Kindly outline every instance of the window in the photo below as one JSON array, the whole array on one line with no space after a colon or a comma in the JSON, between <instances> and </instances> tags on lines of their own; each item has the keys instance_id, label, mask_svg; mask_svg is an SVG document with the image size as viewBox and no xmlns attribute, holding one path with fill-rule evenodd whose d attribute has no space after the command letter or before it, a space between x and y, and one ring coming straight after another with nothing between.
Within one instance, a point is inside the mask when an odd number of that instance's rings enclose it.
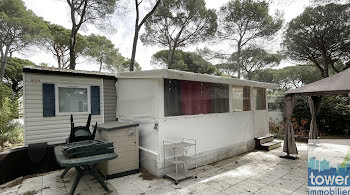
<instances>
[{"instance_id":1,"label":"window","mask_svg":"<svg viewBox=\"0 0 350 195\"><path fill-rule=\"evenodd\" d=\"M256 106L256 110L266 110L266 89L262 88L255 88L254 91L254 101Z\"/></svg>"},{"instance_id":2,"label":"window","mask_svg":"<svg viewBox=\"0 0 350 195\"><path fill-rule=\"evenodd\" d=\"M180 80L170 79L164 79L164 104L165 116L195 115L196 114L221 113L228 112L229 108L228 91L228 85L212 83L201 82Z\"/></svg>"},{"instance_id":3,"label":"window","mask_svg":"<svg viewBox=\"0 0 350 195\"><path fill-rule=\"evenodd\" d=\"M250 101L250 87L243 87L233 86L232 89L232 103L233 111L249 111L251 110Z\"/></svg>"},{"instance_id":4,"label":"window","mask_svg":"<svg viewBox=\"0 0 350 195\"><path fill-rule=\"evenodd\" d=\"M56 109L58 113L90 113L90 92L88 87L83 87L61 86L57 86L57 90L56 88L58 98L55 99L59 100L57 102Z\"/></svg>"}]
</instances>

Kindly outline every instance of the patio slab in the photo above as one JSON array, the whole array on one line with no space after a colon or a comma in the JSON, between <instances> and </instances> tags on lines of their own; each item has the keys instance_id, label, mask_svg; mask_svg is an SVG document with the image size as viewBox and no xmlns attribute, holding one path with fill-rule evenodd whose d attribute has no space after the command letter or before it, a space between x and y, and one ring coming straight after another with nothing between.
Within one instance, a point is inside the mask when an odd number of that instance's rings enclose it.
<instances>
[{"instance_id":1,"label":"patio slab","mask_svg":"<svg viewBox=\"0 0 350 195\"><path fill-rule=\"evenodd\" d=\"M279 148L268 152L255 150L247 153L204 166L198 168L198 178L184 180L175 186L172 180L161 178L145 177L145 173L140 173L118 178L107 180L106 182L111 192L106 192L96 180L90 176L84 176L77 187L75 194L85 195L114 194L130 195L135 194L167 194L171 195L184 194L221 194L225 195L230 194L266 194L270 195L277 194L287 194L298 195L307 193L307 145L303 143L297 143L299 154L299 160L291 160L279 158L283 148ZM60 175L63 170L40 174L30 177L20 178L16 180L0 186L0 194L10 194L43 195L68 194L71 188L75 174L75 170L70 170L67 174L64 179L60 179Z\"/></svg>"}]
</instances>

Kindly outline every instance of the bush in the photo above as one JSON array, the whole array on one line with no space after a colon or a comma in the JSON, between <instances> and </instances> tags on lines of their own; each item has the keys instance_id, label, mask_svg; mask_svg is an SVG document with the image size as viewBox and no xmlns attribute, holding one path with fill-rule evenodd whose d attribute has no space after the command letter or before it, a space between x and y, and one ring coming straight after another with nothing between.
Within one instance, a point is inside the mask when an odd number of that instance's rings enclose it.
<instances>
[{"instance_id":1,"label":"bush","mask_svg":"<svg viewBox=\"0 0 350 195\"><path fill-rule=\"evenodd\" d=\"M339 135L350 134L350 113L349 98L342 96L322 96L321 105L321 109L319 114L317 118L317 122L319 131L324 135ZM294 121L295 126L300 127L304 122L303 129L310 129L310 125L311 117L310 110L308 102L309 97L305 96L296 96L296 101L292 117ZM283 109L284 111L284 97L276 99Z\"/></svg>"},{"instance_id":2,"label":"bush","mask_svg":"<svg viewBox=\"0 0 350 195\"><path fill-rule=\"evenodd\" d=\"M4 143L8 142L11 143L19 143L23 141L22 134L22 129L21 125L13 120L15 118L18 116L18 106L16 97L15 97L11 91L12 90L8 90L8 87L2 84L0 84L0 104L1 102L0 109L0 146L4 148Z\"/></svg>"},{"instance_id":3,"label":"bush","mask_svg":"<svg viewBox=\"0 0 350 195\"><path fill-rule=\"evenodd\" d=\"M19 113L18 112L19 108L18 103L18 94L14 93L10 87L2 83L0 83L0 103L2 103L6 97L9 98L9 105L11 112L11 116L9 116L13 119L18 118Z\"/></svg>"}]
</instances>

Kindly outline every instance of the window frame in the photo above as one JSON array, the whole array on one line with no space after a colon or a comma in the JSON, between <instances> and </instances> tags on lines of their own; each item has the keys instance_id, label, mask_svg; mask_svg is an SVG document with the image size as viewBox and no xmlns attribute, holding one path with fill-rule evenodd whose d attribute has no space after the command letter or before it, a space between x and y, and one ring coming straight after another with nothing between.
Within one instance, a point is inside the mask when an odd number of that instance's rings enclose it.
<instances>
[{"instance_id":1,"label":"window frame","mask_svg":"<svg viewBox=\"0 0 350 195\"><path fill-rule=\"evenodd\" d=\"M55 108L56 116L61 116L75 114L90 114L91 112L91 101L90 90L90 86L88 85L80 85L62 84L55 84L55 100L56 98L55 104ZM87 97L88 111L86 112L60 112L59 109L59 92L58 88L61 88L59 87L64 88L82 88L87 89Z\"/></svg>"},{"instance_id":2,"label":"window frame","mask_svg":"<svg viewBox=\"0 0 350 195\"><path fill-rule=\"evenodd\" d=\"M258 87L254 87L253 91L254 105L254 110L259 111L268 111L268 107L267 103L268 105L267 96L267 92L266 88ZM258 104L257 105L258 99L258 90L261 89L265 92L263 93L265 98L264 99L265 104L264 107L266 108L262 109L259 109L257 108ZM262 103L261 105L263 105Z\"/></svg>"},{"instance_id":3,"label":"window frame","mask_svg":"<svg viewBox=\"0 0 350 195\"><path fill-rule=\"evenodd\" d=\"M231 112L247 112L252 111L251 101L252 97L251 91L251 87L247 85L242 86L236 85L231 85L231 95L232 93L231 100ZM234 104L233 100L234 102L233 89L236 88L241 88L242 90L242 110L234 110ZM245 88L248 88L249 94L249 98L245 98L244 95ZM248 99L249 105L249 110L245 110L245 101L247 101Z\"/></svg>"},{"instance_id":4,"label":"window frame","mask_svg":"<svg viewBox=\"0 0 350 195\"><path fill-rule=\"evenodd\" d=\"M163 117L167 118L174 117L188 117L201 116L210 115L225 114L230 113L230 84L218 83L202 81L191 80L175 79L163 78L163 91L162 89L163 97ZM182 81L198 82L202 87L203 83L212 84L217 85L215 84L225 85L225 87L227 91L226 93L227 97L227 111L225 112L212 112L206 113L190 114L172 115L167 115L166 101L165 97L166 99L165 81L168 80L176 80L181 82Z\"/></svg>"}]
</instances>

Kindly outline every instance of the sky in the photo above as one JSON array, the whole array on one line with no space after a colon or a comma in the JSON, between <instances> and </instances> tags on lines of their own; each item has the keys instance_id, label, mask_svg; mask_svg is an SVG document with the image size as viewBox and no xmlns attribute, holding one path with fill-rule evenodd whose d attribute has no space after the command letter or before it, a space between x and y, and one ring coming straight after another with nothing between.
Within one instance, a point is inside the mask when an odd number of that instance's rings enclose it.
<instances>
[{"instance_id":1,"label":"sky","mask_svg":"<svg viewBox=\"0 0 350 195\"><path fill-rule=\"evenodd\" d=\"M115 30L112 32L101 31L92 25L86 25L84 29L83 29L78 32L86 36L92 33L105 36L110 39L123 56L130 58L131 54L134 31L135 14L133 8L134 1L130 0L129 6L123 6L122 13L113 15L111 22L111 27ZM70 29L71 25L69 12L69 8L65 0L23 0L27 8L33 11L35 14L52 23L60 25L66 28ZM277 11L281 12L284 16L285 24L292 19L302 13L305 7L309 5L309 0L272 0L270 7L270 14L273 14ZM19 57L28 59L37 64L46 63L53 66L57 66L54 56L50 52L41 50L37 48L31 48L31 49L14 55ZM136 54L136 61L140 63L142 70L147 70L154 69L151 63L151 58L153 54L162 49L165 49L155 46L145 46L139 39ZM181 49L188 51L194 51L198 48L208 47L214 50L223 50L230 53L234 52L234 50L229 43L225 42L214 44L204 42ZM76 69L87 70L98 70L98 65L86 59L79 59ZM282 39L283 31L281 30L275 37L274 41L270 43L266 49L271 52L275 52L279 50ZM227 0L206 0L206 7L212 9L218 9L223 5L229 1ZM295 63L290 61L284 60L279 67L283 67L291 65L295 65ZM147 4L145 4L144 10L147 10ZM144 32L142 27L140 35ZM145 14L141 12L141 18Z\"/></svg>"}]
</instances>

